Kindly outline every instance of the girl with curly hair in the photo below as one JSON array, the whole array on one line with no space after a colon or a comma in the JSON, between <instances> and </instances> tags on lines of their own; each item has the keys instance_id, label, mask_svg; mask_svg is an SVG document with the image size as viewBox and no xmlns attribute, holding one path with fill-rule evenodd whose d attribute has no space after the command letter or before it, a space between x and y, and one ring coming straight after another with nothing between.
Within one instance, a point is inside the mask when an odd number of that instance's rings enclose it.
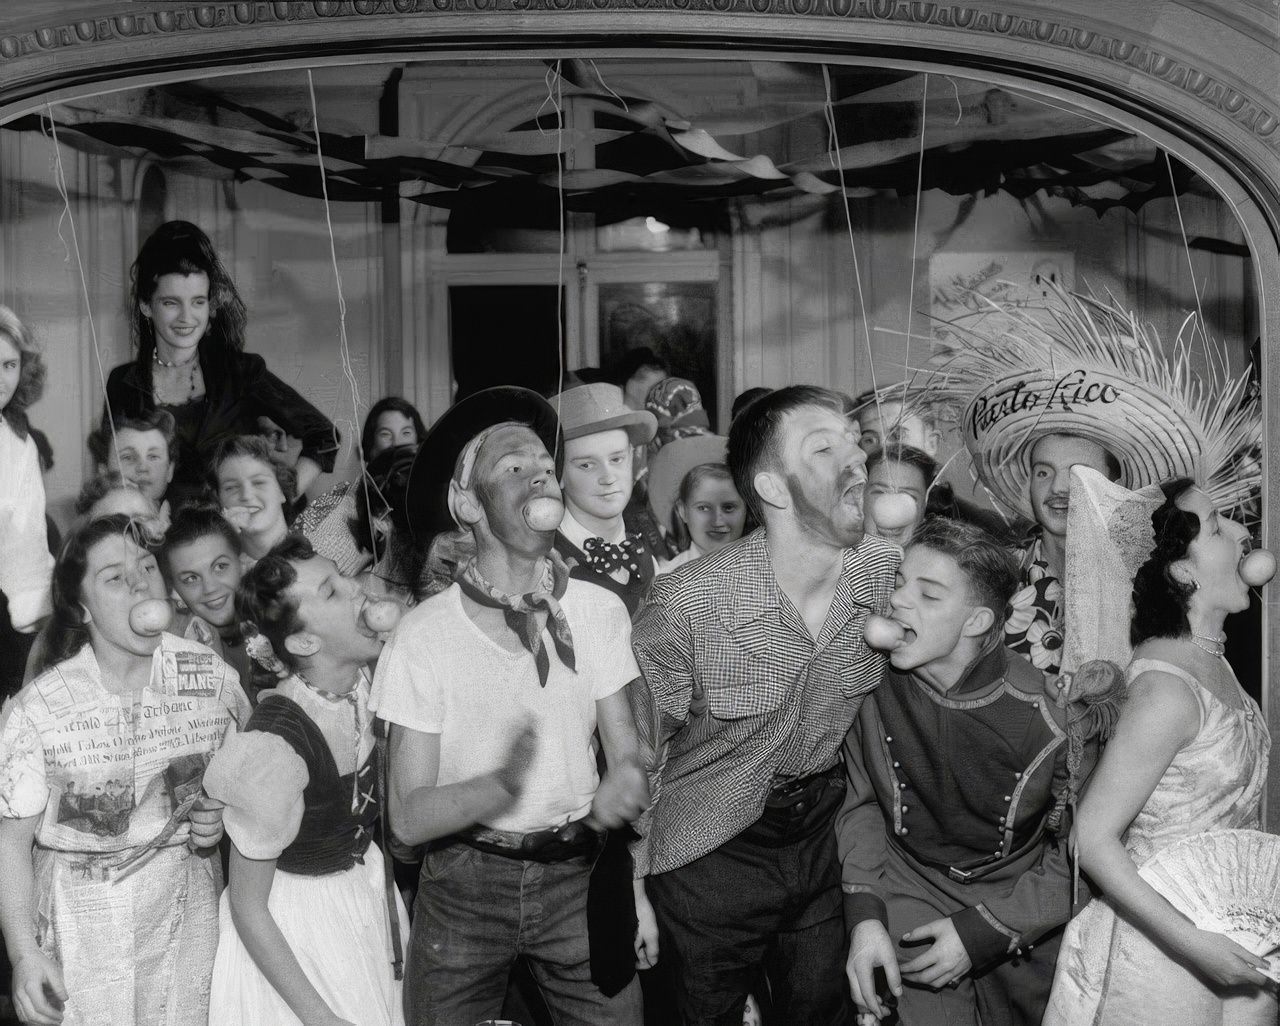
<instances>
[{"instance_id":1,"label":"girl with curly hair","mask_svg":"<svg viewBox=\"0 0 1280 1026\"><path fill-rule=\"evenodd\" d=\"M262 357L244 351L247 312L233 282L207 235L194 224L174 220L161 225L143 244L132 270L131 310L135 360L112 369L106 387L107 416L141 417L156 409L165 409L175 417L179 458L170 489L177 502L198 496L206 463L221 441L236 435L257 433L257 418L267 415L303 444L298 464L299 491L304 492L321 472L332 470L339 442L335 426L300 394L269 371Z\"/></svg>"},{"instance_id":2,"label":"girl with curly hair","mask_svg":"<svg viewBox=\"0 0 1280 1026\"><path fill-rule=\"evenodd\" d=\"M50 588L53 563L47 544L44 491L37 449L29 429L25 410L42 396L45 377L45 364L29 332L11 308L0 306L0 688L5 697L20 688L27 656L41 624L50 611Z\"/></svg>"},{"instance_id":3,"label":"girl with curly hair","mask_svg":"<svg viewBox=\"0 0 1280 1026\"><path fill-rule=\"evenodd\" d=\"M1102 893L1066 929L1045 1026L1137 1026L1148 1023L1194 1023L1198 1026L1271 1026L1278 1020L1273 967L1223 933L1199 928L1157 891L1138 869L1178 842L1212 832L1259 830L1270 740L1264 715L1242 689L1225 657L1224 618L1247 607L1250 594L1241 563L1250 546L1247 528L1223 515L1206 493L1184 478L1162 485L1164 500L1151 515L1154 541L1133 582L1131 629L1133 656L1125 675L1129 686L1119 720L1080 803L1074 832L1080 866Z\"/></svg>"}]
</instances>

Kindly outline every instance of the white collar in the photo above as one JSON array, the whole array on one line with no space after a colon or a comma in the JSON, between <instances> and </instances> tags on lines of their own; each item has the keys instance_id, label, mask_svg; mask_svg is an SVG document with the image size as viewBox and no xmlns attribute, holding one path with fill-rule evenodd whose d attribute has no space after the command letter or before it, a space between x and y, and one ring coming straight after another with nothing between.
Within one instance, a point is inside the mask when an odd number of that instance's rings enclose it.
<instances>
[{"instance_id":1,"label":"white collar","mask_svg":"<svg viewBox=\"0 0 1280 1026\"><path fill-rule=\"evenodd\" d=\"M587 529L574 517L566 504L565 513L560 526L560 531L570 543L579 549L585 551L585 543L587 539L602 536ZM620 517L618 528L613 537L604 537L604 541L615 544L621 544L626 538L626 528Z\"/></svg>"}]
</instances>

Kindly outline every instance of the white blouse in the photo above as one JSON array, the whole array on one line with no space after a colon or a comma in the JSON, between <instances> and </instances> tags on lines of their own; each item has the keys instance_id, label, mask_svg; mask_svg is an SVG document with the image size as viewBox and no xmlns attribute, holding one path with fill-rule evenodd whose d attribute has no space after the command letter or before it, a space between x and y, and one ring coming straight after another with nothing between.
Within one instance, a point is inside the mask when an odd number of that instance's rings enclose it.
<instances>
[{"instance_id":1,"label":"white blouse","mask_svg":"<svg viewBox=\"0 0 1280 1026\"><path fill-rule=\"evenodd\" d=\"M33 633L41 620L51 612L51 580L54 561L48 550L45 516L45 496L36 447L30 436L21 439L4 418L0 415L0 589L8 600L10 620L20 633Z\"/></svg>"}]
</instances>

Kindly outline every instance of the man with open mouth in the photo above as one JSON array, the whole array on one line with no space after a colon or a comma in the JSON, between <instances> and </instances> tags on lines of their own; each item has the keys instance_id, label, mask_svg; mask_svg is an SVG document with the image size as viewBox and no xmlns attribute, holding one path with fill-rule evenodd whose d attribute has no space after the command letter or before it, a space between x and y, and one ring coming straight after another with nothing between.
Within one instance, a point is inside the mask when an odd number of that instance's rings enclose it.
<instances>
[{"instance_id":1,"label":"man with open mouth","mask_svg":"<svg viewBox=\"0 0 1280 1026\"><path fill-rule=\"evenodd\" d=\"M850 787L837 826L847 917L852 933L847 971L857 1006L879 1019L889 1014L890 996L877 990L874 972L883 970L902 1025L1034 1026L1040 1022L1051 988L1060 927L1073 911L1066 837L1059 838L1070 778L1067 711L1055 703L1044 675L1002 645L1005 607L1018 582L1015 556L974 525L939 518L926 521L908 544L889 604L895 633L882 639L869 630L868 642L889 649L890 670L883 686L865 700L845 748Z\"/></svg>"},{"instance_id":2,"label":"man with open mouth","mask_svg":"<svg viewBox=\"0 0 1280 1026\"><path fill-rule=\"evenodd\" d=\"M862 625L888 598L900 550L863 533L862 497L865 457L839 394L811 386L789 386L758 398L740 413L729 430L728 461L738 491L763 527L746 538L656 579L636 619L633 644L644 678L631 689L641 737L655 752L649 775L657 799L634 848L642 960L651 961L657 952L672 969L684 1024L741 1023L747 995L767 976L777 1022L834 1025L853 1023L853 1009L841 969L845 936L832 824L845 788L838 750L862 700L881 680L885 657L865 647Z\"/></svg>"}]
</instances>

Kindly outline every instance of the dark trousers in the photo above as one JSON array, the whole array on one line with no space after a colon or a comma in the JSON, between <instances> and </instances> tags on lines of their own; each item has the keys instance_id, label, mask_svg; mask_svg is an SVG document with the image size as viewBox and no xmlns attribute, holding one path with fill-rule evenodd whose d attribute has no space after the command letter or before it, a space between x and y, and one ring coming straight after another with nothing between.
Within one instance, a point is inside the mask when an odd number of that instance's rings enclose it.
<instances>
[{"instance_id":1,"label":"dark trousers","mask_svg":"<svg viewBox=\"0 0 1280 1026\"><path fill-rule=\"evenodd\" d=\"M843 923L839 865L832 822L844 794L843 777L823 777L802 801L785 808L771 809L743 833L686 866L647 878L647 890L659 923L661 959L670 961L676 981L676 996L684 1026L740 1026L747 997L763 976L768 980L773 1022L807 1026L847 1026L854 1018L845 975L846 938Z\"/></svg>"}]
</instances>

